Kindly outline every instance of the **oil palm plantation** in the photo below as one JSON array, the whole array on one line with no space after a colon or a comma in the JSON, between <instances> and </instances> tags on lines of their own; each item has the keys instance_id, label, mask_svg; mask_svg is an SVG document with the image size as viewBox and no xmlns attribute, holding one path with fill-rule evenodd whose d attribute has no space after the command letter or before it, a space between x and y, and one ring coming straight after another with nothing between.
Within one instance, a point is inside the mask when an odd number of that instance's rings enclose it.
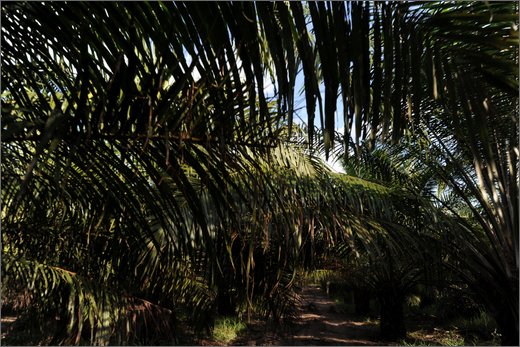
<instances>
[{"instance_id":1,"label":"oil palm plantation","mask_svg":"<svg viewBox=\"0 0 520 347\"><path fill-rule=\"evenodd\" d=\"M387 233L379 233L377 237L365 240L366 246L357 247L341 244L335 249L336 256L345 263L344 278L350 285L363 291L365 297L357 295L362 304L364 298L368 310L370 295L377 299L380 309L380 335L383 339L398 340L406 338L406 328L404 311L406 298L420 286L429 287L437 285L443 276L442 262L447 255L444 242L447 233L445 217L440 210L434 207L427 193L431 190L431 173L414 168L417 164L405 154L409 146L397 145L386 145L378 143L374 149L372 144L366 143L358 148L359 161L343 160L345 173L388 187L392 187L407 192L399 197L399 203L386 220L382 222ZM388 247L395 244L408 246Z\"/></svg>"},{"instance_id":2,"label":"oil palm plantation","mask_svg":"<svg viewBox=\"0 0 520 347\"><path fill-rule=\"evenodd\" d=\"M471 3L281 2L269 3L236 2L78 3L2 3L2 253L4 276L33 292L57 299L39 311L54 310L69 316L65 343L80 343L84 324L90 326L90 341L108 343L118 325L127 337L133 333L124 322L124 308L133 307L134 315L164 317L154 328L175 326L175 306L196 307L195 316L211 311L212 296L234 293L236 288L218 288L226 269L231 269L237 287L245 281L246 292L235 295L250 308L255 292L274 293L274 288L290 288L291 275L302 244L298 240L306 228L312 241L313 225L320 224L330 240L348 237L351 224L358 233L385 228L365 227L375 216L366 217L363 203L375 204L369 210L377 215L377 204L393 204L386 190L366 190L370 183L325 174L312 151L295 146L298 77L303 75L307 125L304 147L321 141L327 157L334 146L335 112L342 105L345 131L343 155L349 160L359 160L362 142L375 146L377 140L408 143L418 162L433 169L432 173L469 211L454 227L463 277L495 308L505 343L518 344L518 202L518 10L515 2ZM255 270L255 253L265 256L265 281ZM317 111L323 134L318 138L314 125ZM274 83L274 97L264 91L270 77ZM365 191L379 193L364 202ZM272 252L278 245L288 252Z\"/></svg>"}]
</instances>

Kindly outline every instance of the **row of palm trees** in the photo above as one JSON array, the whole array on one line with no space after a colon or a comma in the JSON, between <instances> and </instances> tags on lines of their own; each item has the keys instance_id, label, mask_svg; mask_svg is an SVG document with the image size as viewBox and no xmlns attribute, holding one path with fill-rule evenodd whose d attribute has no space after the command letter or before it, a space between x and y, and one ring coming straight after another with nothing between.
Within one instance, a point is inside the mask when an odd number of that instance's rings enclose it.
<instances>
[{"instance_id":1,"label":"row of palm trees","mask_svg":"<svg viewBox=\"0 0 520 347\"><path fill-rule=\"evenodd\" d=\"M296 273L319 253L318 240L328 246L345 245L347 262L382 264L386 272L372 285L380 289L382 335L393 339L404 337L404 326L391 325L409 287L434 267L453 269L485 303L499 324L504 344L518 344L518 10L515 2L413 3L381 2L231 2L191 3L180 2L80 3L2 3L2 267L7 293L28 295L22 302L32 309L25 315L41 323L50 314L60 318L51 343L149 343L152 336L178 337L176 328L185 320L211 325L214 314L250 314L256 308L275 318L290 315ZM295 125L298 75L303 75L308 127ZM319 153L342 156L348 175L333 174L319 159ZM343 139L334 133L338 99L342 106L345 129ZM274 81L275 97L263 93L268 77ZM316 111L322 129L314 129Z\"/></svg>"}]
</instances>

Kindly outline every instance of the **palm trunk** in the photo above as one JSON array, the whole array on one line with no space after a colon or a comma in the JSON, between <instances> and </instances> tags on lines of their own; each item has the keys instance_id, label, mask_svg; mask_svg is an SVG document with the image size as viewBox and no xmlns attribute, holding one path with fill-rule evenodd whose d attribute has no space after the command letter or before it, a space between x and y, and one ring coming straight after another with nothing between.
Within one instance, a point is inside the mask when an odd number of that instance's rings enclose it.
<instances>
[{"instance_id":1,"label":"palm trunk","mask_svg":"<svg viewBox=\"0 0 520 347\"><path fill-rule=\"evenodd\" d=\"M368 315L370 312L370 296L367 290L368 289L354 289L354 295L355 313L358 315L363 315L361 316Z\"/></svg>"},{"instance_id":2,"label":"palm trunk","mask_svg":"<svg viewBox=\"0 0 520 347\"><path fill-rule=\"evenodd\" d=\"M518 320L511 316L511 314L503 313L499 313L496 318L497 323L499 332L501 335L501 345L506 346L519 346L519 331Z\"/></svg>"},{"instance_id":3,"label":"palm trunk","mask_svg":"<svg viewBox=\"0 0 520 347\"><path fill-rule=\"evenodd\" d=\"M516 309L504 303L495 313L495 319L497 323L499 332L501 335L501 345L506 346L519 346L519 334L518 315L518 311L514 312Z\"/></svg>"},{"instance_id":4,"label":"palm trunk","mask_svg":"<svg viewBox=\"0 0 520 347\"><path fill-rule=\"evenodd\" d=\"M519 298L518 275L518 268L514 264L512 267L514 269L511 276L502 273L502 277L495 276L501 280L494 282L481 279L476 281L472 285L479 289L479 295L484 302L487 308L494 318L497 324L498 332L501 336L501 344L505 346L519 346L519 321L518 302Z\"/></svg>"},{"instance_id":5,"label":"palm trunk","mask_svg":"<svg viewBox=\"0 0 520 347\"><path fill-rule=\"evenodd\" d=\"M236 302L233 297L232 294L228 288L218 291L216 299L217 307L217 313L221 316L235 316L237 307Z\"/></svg>"},{"instance_id":6,"label":"palm trunk","mask_svg":"<svg viewBox=\"0 0 520 347\"><path fill-rule=\"evenodd\" d=\"M403 308L404 302L404 295L397 289L393 288L379 293L379 300L381 308L380 311L380 337L384 340L396 341L406 337L406 331Z\"/></svg>"}]
</instances>

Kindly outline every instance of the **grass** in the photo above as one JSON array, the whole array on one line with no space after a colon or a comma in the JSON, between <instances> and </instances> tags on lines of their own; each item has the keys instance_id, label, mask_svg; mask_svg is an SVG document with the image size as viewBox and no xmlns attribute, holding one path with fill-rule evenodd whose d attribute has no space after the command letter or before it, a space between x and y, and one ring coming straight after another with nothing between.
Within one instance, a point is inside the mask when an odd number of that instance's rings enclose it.
<instances>
[{"instance_id":1,"label":"grass","mask_svg":"<svg viewBox=\"0 0 520 347\"><path fill-rule=\"evenodd\" d=\"M473 345L500 345L500 336L497 332L496 324L495 320L483 311L478 316L469 318L461 317L453 320L441 328L431 326L427 327L418 325L413 329L409 331L407 339L400 341L400 345L439 345L450 346Z\"/></svg>"},{"instance_id":2,"label":"grass","mask_svg":"<svg viewBox=\"0 0 520 347\"><path fill-rule=\"evenodd\" d=\"M449 331L445 331L444 336L440 338L439 342L443 345L448 346L461 346L465 345L465 339L458 333L460 332L455 331L447 330Z\"/></svg>"},{"instance_id":3,"label":"grass","mask_svg":"<svg viewBox=\"0 0 520 347\"><path fill-rule=\"evenodd\" d=\"M495 320L488 314L484 311L481 311L477 316L469 318L458 318L450 322L450 326L459 331L470 340L486 340L486 344L499 345L500 343L500 335L497 331L497 325Z\"/></svg>"},{"instance_id":4,"label":"grass","mask_svg":"<svg viewBox=\"0 0 520 347\"><path fill-rule=\"evenodd\" d=\"M489 335L484 337L490 337L493 331L497 330L497 325L495 320L489 315L485 311L481 311L478 316L470 318L459 318L451 321L451 325L462 331L473 333L479 333Z\"/></svg>"},{"instance_id":5,"label":"grass","mask_svg":"<svg viewBox=\"0 0 520 347\"><path fill-rule=\"evenodd\" d=\"M229 317L222 317L216 319L213 331L213 339L216 341L227 344L235 340L240 332L246 329L246 325L237 318Z\"/></svg>"},{"instance_id":6,"label":"grass","mask_svg":"<svg viewBox=\"0 0 520 347\"><path fill-rule=\"evenodd\" d=\"M461 336L459 332L455 330L447 330L435 328L433 332L429 332L423 329L411 332L408 333L408 338L399 342L400 345L411 346L422 345L420 346L429 345L456 346L463 346L467 344L463 336Z\"/></svg>"},{"instance_id":7,"label":"grass","mask_svg":"<svg viewBox=\"0 0 520 347\"><path fill-rule=\"evenodd\" d=\"M335 271L331 270L321 269L314 269L316 270L304 271L301 275L300 281L302 282L302 285L313 286L318 286L321 282L325 282L337 275Z\"/></svg>"}]
</instances>

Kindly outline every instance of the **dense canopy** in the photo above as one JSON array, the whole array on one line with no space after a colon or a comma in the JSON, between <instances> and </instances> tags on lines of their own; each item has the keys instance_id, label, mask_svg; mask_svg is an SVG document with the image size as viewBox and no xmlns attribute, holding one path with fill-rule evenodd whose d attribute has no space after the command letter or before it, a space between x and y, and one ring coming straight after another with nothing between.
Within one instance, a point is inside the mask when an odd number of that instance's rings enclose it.
<instances>
[{"instance_id":1,"label":"dense canopy","mask_svg":"<svg viewBox=\"0 0 520 347\"><path fill-rule=\"evenodd\" d=\"M154 335L179 343L178 322L191 321L204 325L213 312L251 315L256 308L275 318L290 316L291 306L298 297L293 286L301 270L319 266L318 260L333 253L354 269L380 269L364 279L379 295L382 307L389 301L400 304L404 297L389 292L406 293L419 283L434 286L445 270L477 296L496 319L504 344L518 344L519 181L518 84L518 4L514 2L276 2L6 2L1 4L2 230L2 276L9 302L15 302L42 327L43 317L52 313L64 326L50 331L52 344L154 343ZM381 329L391 339L401 338L405 328L388 325L382 308ZM321 158L339 158L347 173L334 173ZM398 278L404 285L384 287Z\"/></svg>"}]
</instances>

